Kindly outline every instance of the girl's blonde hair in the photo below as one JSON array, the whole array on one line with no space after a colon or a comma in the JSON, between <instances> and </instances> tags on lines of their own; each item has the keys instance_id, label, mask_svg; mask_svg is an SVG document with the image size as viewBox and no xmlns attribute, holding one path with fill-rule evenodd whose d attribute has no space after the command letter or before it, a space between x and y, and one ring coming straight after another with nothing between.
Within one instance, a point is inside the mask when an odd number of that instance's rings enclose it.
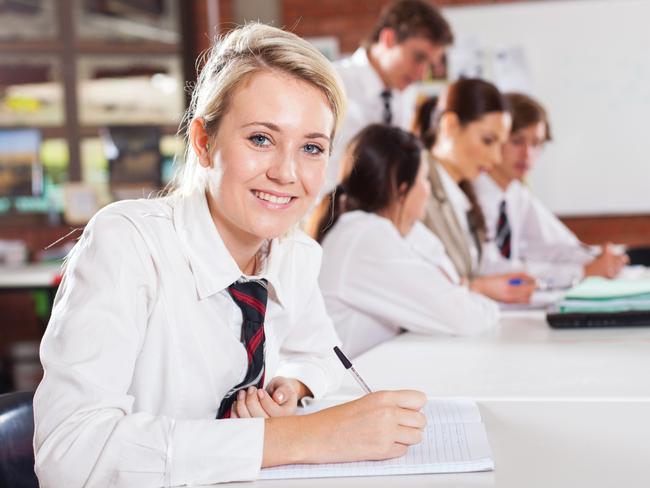
<instances>
[{"instance_id":1,"label":"girl's blonde hair","mask_svg":"<svg viewBox=\"0 0 650 488\"><path fill-rule=\"evenodd\" d=\"M229 108L229 103L236 89L253 74L265 70L273 70L288 74L312 84L323 92L329 103L335 122L331 136L332 140L344 114L346 102L345 94L339 77L328 60L310 44L296 35L271 26L258 23L250 23L232 31L217 41L204 56L205 62L193 91L190 105L185 114L181 131L185 132L186 147L184 167L179 168L172 184L172 191L177 194L188 194L196 190L205 188L207 181L207 171L199 165L197 156L189 143L191 120L201 117L211 140L216 135L221 121Z\"/></svg>"}]
</instances>

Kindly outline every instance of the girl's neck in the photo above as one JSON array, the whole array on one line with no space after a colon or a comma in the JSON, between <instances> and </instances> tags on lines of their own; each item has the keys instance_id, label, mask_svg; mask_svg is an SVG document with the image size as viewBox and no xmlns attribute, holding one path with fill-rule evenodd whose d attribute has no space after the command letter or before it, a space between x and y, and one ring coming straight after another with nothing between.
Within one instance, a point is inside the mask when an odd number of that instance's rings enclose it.
<instances>
[{"instance_id":1,"label":"girl's neck","mask_svg":"<svg viewBox=\"0 0 650 488\"><path fill-rule=\"evenodd\" d=\"M447 157L439 150L438 150L435 145L432 149L432 154L435 161L442 165L442 166L452 179L458 184L462 180L462 176L455 165L452 160Z\"/></svg>"},{"instance_id":2,"label":"girl's neck","mask_svg":"<svg viewBox=\"0 0 650 488\"><path fill-rule=\"evenodd\" d=\"M392 222L395 227L400 235L404 238L410 231L413 225L407 225L401 217L401 212L399 207L395 205L390 207L376 212L376 214Z\"/></svg>"},{"instance_id":3,"label":"girl's neck","mask_svg":"<svg viewBox=\"0 0 650 488\"><path fill-rule=\"evenodd\" d=\"M227 249L244 275L254 275L257 271L257 256L264 243L265 239L253 235L245 232L238 228L220 213L208 192L206 196L210 213L216 228Z\"/></svg>"}]
</instances>

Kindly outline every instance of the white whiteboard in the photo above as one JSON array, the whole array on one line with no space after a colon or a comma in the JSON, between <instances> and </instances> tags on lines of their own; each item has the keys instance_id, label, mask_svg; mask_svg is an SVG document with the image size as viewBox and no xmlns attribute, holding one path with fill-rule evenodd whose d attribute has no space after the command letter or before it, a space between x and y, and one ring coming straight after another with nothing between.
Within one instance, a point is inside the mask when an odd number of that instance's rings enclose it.
<instances>
[{"instance_id":1,"label":"white whiteboard","mask_svg":"<svg viewBox=\"0 0 650 488\"><path fill-rule=\"evenodd\" d=\"M523 50L531 79L531 93L547 107L551 121L554 141L548 145L530 179L531 188L554 212L563 215L650 213L650 0L582 0L544 1L472 7L448 7L443 12L452 25L457 42L474 37L489 51L505 46L520 46Z\"/></svg>"}]
</instances>

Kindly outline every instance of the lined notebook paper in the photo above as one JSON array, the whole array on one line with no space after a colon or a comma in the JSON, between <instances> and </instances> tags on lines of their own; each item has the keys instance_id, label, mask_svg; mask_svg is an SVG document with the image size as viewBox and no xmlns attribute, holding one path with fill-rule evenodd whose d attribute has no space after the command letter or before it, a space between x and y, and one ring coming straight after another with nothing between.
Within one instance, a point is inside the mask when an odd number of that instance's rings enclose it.
<instances>
[{"instance_id":1,"label":"lined notebook paper","mask_svg":"<svg viewBox=\"0 0 650 488\"><path fill-rule=\"evenodd\" d=\"M394 475L483 471L495 469L490 450L484 425L481 420L479 410L475 402L465 399L437 399L429 402L423 410L428 420L421 443L410 447L406 455L399 458L387 460L344 463L291 465L262 469L259 479L278 479Z\"/></svg>"}]
</instances>

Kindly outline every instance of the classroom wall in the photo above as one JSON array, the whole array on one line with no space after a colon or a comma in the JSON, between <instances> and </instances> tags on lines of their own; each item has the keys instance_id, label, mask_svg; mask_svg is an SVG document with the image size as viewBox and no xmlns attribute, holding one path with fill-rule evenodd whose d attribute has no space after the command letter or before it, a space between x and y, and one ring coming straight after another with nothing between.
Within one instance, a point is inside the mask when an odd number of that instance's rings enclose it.
<instances>
[{"instance_id":1,"label":"classroom wall","mask_svg":"<svg viewBox=\"0 0 650 488\"><path fill-rule=\"evenodd\" d=\"M352 52L371 28L379 11L389 0L368 0L360 1L338 0L324 0L318 3L302 0L278 0L281 5L282 25L305 37L314 37L333 34L339 38L341 52ZM544 199L563 216L563 220L584 242L599 243L606 239L633 245L650 245L650 206L628 214L622 206L615 212L608 211L606 204L585 215L583 206L576 211L554 199L554 192L559 192L553 173L567 161L558 158L546 166L554 169L550 173L534 175L533 185L536 191L541 191ZM531 1L523 0L442 0L435 3L451 12L452 26L464 29L461 17L470 15L477 9L484 9L486 18L492 19L490 12L506 9L559 5L578 2L567 0L558 1L552 0ZM212 35L208 34L207 4L215 0L194 0L197 54L208 47ZM235 20L235 0L219 0L219 23L227 30ZM633 177L633 172L626 175L633 185L642 186L648 179ZM557 119L556 114L552 114L554 125L559 138L564 129ZM618 0L603 0L611 10L622 3ZM559 148L555 146L548 151L547 160ZM601 199L606 202L610 197L609 192L604 191ZM551 31L553 23L543 26L547 31ZM640 0L636 3L644 2L650 7L650 1ZM605 67L609 60L602 58L602 63ZM511 29L501 27L505 34ZM579 185L584 186L584 181L579 180ZM607 29L602 36L610 34ZM457 37L462 37L462 33L457 32Z\"/></svg>"},{"instance_id":2,"label":"classroom wall","mask_svg":"<svg viewBox=\"0 0 650 488\"><path fill-rule=\"evenodd\" d=\"M554 134L554 141L548 145L530 179L532 190L555 212L563 215L650 214L650 163L650 140L647 136L647 122L650 115L650 60L648 56L650 0L565 0L517 3L506 5L447 8L445 12L457 37L456 47L460 49L471 41L484 60L484 75L504 88L526 91L541 100L548 110ZM497 57L513 50L521 53L522 63L509 63L510 68L523 65L528 76L512 76L513 70L506 76L497 72Z\"/></svg>"},{"instance_id":3,"label":"classroom wall","mask_svg":"<svg viewBox=\"0 0 650 488\"><path fill-rule=\"evenodd\" d=\"M364 35L371 30L381 8L393 0L323 0L319 1L295 0L256 0L260 2L278 2L281 26L289 29L302 37L336 36L340 41L341 52L351 52L358 46ZM222 32L228 30L237 19L238 1L248 3L252 0L192 0L197 19L203 20L196 30L196 43L199 52L209 47L209 40L214 34L208 26L208 4L218 5L219 21ZM441 6L476 5L506 3L513 3L531 0L440 0L432 3ZM208 35L207 30L213 33Z\"/></svg>"}]
</instances>

